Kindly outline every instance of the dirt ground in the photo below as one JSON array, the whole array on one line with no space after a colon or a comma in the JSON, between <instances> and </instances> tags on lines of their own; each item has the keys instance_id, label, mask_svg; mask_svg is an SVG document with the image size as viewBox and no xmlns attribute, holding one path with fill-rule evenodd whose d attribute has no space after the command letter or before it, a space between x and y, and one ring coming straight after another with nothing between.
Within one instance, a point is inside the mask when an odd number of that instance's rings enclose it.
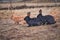
<instances>
[{"instance_id":1,"label":"dirt ground","mask_svg":"<svg viewBox=\"0 0 60 40\"><path fill-rule=\"evenodd\" d=\"M0 40L60 40L60 20L58 20L56 24L52 24L52 25L31 26L31 27L27 27L27 24L23 24L23 25L19 24L17 25L17 24L14 24L14 21L12 21L11 19L7 19L6 18L4 19L4 18L6 15L3 16L3 17L1 16L0 18ZM23 13L26 15L25 13L27 13L28 11L31 11L33 14L32 15L34 17L35 16L36 17L37 14L36 13L38 13L38 11L37 10L39 10L40 8L37 9L33 9L33 10L31 9L29 10L27 9L26 10L24 9L24 11L21 10L14 10L14 13L17 14L19 16L24 14L20 14L21 11L22 11L22 13ZM44 13L47 13L48 14L48 12L50 12L51 8L50 9L47 9L45 8L43 9L41 8L43 10L43 13L45 16L46 14L44 14ZM44 11L44 10L47 10L47 11ZM0 12L2 12L2 10ZM9 14L10 16L11 14ZM60 9L58 8L60 10ZM59 18L60 19L60 17ZM55 10L55 9L54 10ZM4 11L4 10L3 11ZM28 11L27 11L28 10ZM7 12L8 13L8 12ZM0 14L1 15L1 14ZM20 15L19 14L20 14ZM2 18L1 17L2 17ZM3 19L2 19L3 18Z\"/></svg>"}]
</instances>

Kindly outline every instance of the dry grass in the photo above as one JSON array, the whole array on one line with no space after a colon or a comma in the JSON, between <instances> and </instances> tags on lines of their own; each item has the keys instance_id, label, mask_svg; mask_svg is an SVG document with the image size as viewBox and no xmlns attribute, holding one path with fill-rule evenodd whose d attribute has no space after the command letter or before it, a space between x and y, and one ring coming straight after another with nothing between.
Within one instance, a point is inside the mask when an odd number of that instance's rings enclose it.
<instances>
[{"instance_id":1,"label":"dry grass","mask_svg":"<svg viewBox=\"0 0 60 40\"><path fill-rule=\"evenodd\" d=\"M3 14L0 13L0 16L2 16L1 18L3 19L0 20L0 40L60 40L60 22L55 23L57 24L48 25L34 26L30 27L26 27L27 25L28 24L18 25L14 24L14 20L13 22L10 18L10 16L9 19L7 19L3 18L2 14L3 16ZM28 9L24 10L26 9L22 9L25 11L19 10L13 10L13 13L7 15L11 16L13 14L18 16L25 15L27 15L25 14L29 11L33 14L30 16L35 17L36 17L37 13L38 15L38 10L41 9L43 10L43 13L44 15L49 13L50 11L51 13L52 8L47 9L49 8L38 8L34 9L29 9L31 10ZM5 17L6 16L4 11L0 11L1 12L3 12L5 16L4 17ZM9 13L11 12L6 12ZM8 16L6 17L7 18L8 18ZM58 7L57 9L59 9ZM55 10L54 11L55 13ZM55 16L54 15L54 17L55 17ZM59 16L59 18L60 18L60 17Z\"/></svg>"}]
</instances>

